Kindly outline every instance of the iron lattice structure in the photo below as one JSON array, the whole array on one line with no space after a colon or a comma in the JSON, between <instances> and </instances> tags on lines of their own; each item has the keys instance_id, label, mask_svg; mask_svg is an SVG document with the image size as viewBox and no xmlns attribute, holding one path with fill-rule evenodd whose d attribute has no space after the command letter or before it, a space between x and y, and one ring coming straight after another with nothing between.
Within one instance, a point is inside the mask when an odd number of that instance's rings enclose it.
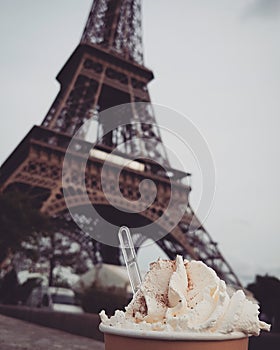
<instances>
[{"instance_id":1,"label":"iron lattice structure","mask_svg":"<svg viewBox=\"0 0 280 350\"><path fill-rule=\"evenodd\" d=\"M90 234L93 230L97 236L104 234L98 218L94 221L85 215L88 197L99 212L117 225L126 224L133 227L154 221L161 217L169 202L171 182L177 203L184 209L183 217L174 229L172 226L172 216L158 228L158 234L164 237L156 242L170 258L174 259L177 253L189 259L200 259L216 270L219 276L232 285L241 286L240 282L212 239L195 215L189 203L190 187L182 183L182 178L189 175L170 167L151 104L147 85L153 78L153 73L143 65L143 56L141 26L141 0L96 0L93 4L80 43L57 76L61 88L41 126L34 126L28 134L3 165L1 169L1 191L11 191L15 189L27 192L41 211L54 218L60 226L60 231L75 238L83 245L92 249L95 257L99 256L104 262L120 264L120 249L101 244L91 238ZM140 172L129 168L123 168L119 181L119 188L125 199L136 200L139 196L139 183L144 179L150 179L157 185L157 195L152 204L143 212L139 206L138 214L125 214L113 208L104 195L101 184L101 173L103 160L93 155L89 158L86 169L86 177L87 194L83 193L81 186L80 161L77 149L89 153L93 144L85 140L86 130L81 126L90 118L95 118L99 132L98 149L108 153L129 140L129 148L118 148L120 157L139 158L144 170ZM68 166L71 170L64 193L62 187L62 167L66 150L74 134L75 138L74 156ZM114 117L115 128L108 133L108 120L101 118L99 112L124 103L130 103L130 107L124 106L123 111ZM66 195L68 204L76 208L76 218L89 234L82 234L69 215L65 200ZM138 246L148 238L147 233L140 231L134 235L135 242ZM117 164L112 164L106 171L105 176L109 179L116 176L118 169ZM113 202L120 201L113 187L110 196ZM148 197L152 189L147 186L146 191ZM147 102L144 106L135 102Z\"/></svg>"},{"instance_id":2,"label":"iron lattice structure","mask_svg":"<svg viewBox=\"0 0 280 350\"><path fill-rule=\"evenodd\" d=\"M137 63L143 65L142 27L141 14L141 0L116 0L114 1L106 0L94 1L82 37L81 42L87 44L98 44L114 54L117 54L126 59Z\"/></svg>"}]
</instances>

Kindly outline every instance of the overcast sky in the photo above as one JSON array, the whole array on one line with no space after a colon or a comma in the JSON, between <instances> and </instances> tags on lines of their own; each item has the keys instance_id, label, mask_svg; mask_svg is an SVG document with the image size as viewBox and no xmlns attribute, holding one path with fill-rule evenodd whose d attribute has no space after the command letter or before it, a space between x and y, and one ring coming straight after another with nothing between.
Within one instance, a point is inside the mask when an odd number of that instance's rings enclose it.
<instances>
[{"instance_id":1,"label":"overcast sky","mask_svg":"<svg viewBox=\"0 0 280 350\"><path fill-rule=\"evenodd\" d=\"M280 239L279 204L280 192L279 139L280 123L279 119L280 105L280 0L172 0L143 0L143 19L145 64L155 73L155 79L149 86L153 103L163 104L188 116L204 136L212 153L217 173L214 205L205 223L206 227L226 258L244 283L252 281L255 274L269 273L280 277L280 262L279 253ZM0 109L2 121L0 159L1 164L34 124L40 124L60 88L54 78L79 42L92 0L1 0L0 5L0 19L1 53L0 59L1 95ZM198 166L190 162L190 170L193 174L191 201L195 204L202 186ZM139 258L143 267L159 253L153 248L143 248Z\"/></svg>"}]
</instances>

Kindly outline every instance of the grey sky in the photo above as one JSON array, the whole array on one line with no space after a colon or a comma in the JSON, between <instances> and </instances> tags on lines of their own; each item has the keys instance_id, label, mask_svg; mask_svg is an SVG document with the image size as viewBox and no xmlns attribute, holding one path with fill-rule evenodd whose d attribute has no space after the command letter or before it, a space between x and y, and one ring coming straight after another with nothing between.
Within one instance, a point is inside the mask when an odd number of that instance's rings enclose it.
<instances>
[{"instance_id":1,"label":"grey sky","mask_svg":"<svg viewBox=\"0 0 280 350\"><path fill-rule=\"evenodd\" d=\"M271 273L280 277L279 238L280 223L278 218L280 191L279 145L280 57L279 35L280 29L279 0L238 0L234 1L216 0L209 1L203 0L160 0L154 1L144 0L143 15L145 64L154 71L155 79L149 86L153 103L163 104L187 115L199 129L206 139L213 155L217 173L217 186L214 205L205 225L226 258L244 281L252 280L255 273ZM1 163L6 158L34 124L41 122L59 89L55 77L78 43L91 5L91 0L59 0L46 2L42 0L1 0L0 5L0 32L2 53L0 59L1 91L1 117L2 121L0 159ZM198 166L190 161L190 170L193 174L191 202L197 203L202 188ZM156 255L151 248L143 248L140 258L142 264ZM179 149L180 159L189 159Z\"/></svg>"},{"instance_id":2,"label":"grey sky","mask_svg":"<svg viewBox=\"0 0 280 350\"><path fill-rule=\"evenodd\" d=\"M255 16L264 18L266 16L270 18L274 17L278 17L279 19L280 9L280 1L278 0L253 0L249 2L247 7L244 12L245 17L250 18L255 17Z\"/></svg>"}]
</instances>

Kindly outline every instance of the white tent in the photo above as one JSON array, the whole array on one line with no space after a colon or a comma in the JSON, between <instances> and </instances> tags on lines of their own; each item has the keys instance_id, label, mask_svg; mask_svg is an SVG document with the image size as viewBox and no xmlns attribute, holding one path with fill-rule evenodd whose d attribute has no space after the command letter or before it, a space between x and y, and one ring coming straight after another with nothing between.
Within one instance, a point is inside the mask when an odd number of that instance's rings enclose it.
<instances>
[{"instance_id":1,"label":"white tent","mask_svg":"<svg viewBox=\"0 0 280 350\"><path fill-rule=\"evenodd\" d=\"M94 268L90 270L80 277L80 278L72 287L76 293L83 293L94 285L95 287L103 289L111 289L113 288L117 290L126 290L127 293L132 293L129 279L126 268L125 266L119 266L107 264L97 264Z\"/></svg>"}]
</instances>

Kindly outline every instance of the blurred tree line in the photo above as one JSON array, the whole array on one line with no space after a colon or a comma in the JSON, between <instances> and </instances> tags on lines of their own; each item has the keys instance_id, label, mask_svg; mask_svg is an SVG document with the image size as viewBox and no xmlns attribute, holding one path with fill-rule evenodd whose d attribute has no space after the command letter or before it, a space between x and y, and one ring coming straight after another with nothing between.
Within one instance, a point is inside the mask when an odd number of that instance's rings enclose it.
<instances>
[{"instance_id":1,"label":"blurred tree line","mask_svg":"<svg viewBox=\"0 0 280 350\"><path fill-rule=\"evenodd\" d=\"M43 215L32 203L27 195L20 192L0 193L0 299L0 303L16 304L23 295L25 298L35 285L30 283L25 286L19 287L16 271L11 260L17 260L20 264L27 260L32 261L34 264L39 263L48 262L49 266L49 285L54 285L54 280L53 271L56 266L71 266L77 274L81 274L88 270L90 266L87 262L89 259L78 245L73 245L73 241L57 231L55 226L51 219ZM272 331L280 332L280 280L275 277L267 276L256 276L255 281L247 286L247 290L251 291L260 304L261 317L266 321L272 324ZM89 306L92 305L92 293L87 297ZM21 293L21 297L17 294Z\"/></svg>"}]
</instances>

